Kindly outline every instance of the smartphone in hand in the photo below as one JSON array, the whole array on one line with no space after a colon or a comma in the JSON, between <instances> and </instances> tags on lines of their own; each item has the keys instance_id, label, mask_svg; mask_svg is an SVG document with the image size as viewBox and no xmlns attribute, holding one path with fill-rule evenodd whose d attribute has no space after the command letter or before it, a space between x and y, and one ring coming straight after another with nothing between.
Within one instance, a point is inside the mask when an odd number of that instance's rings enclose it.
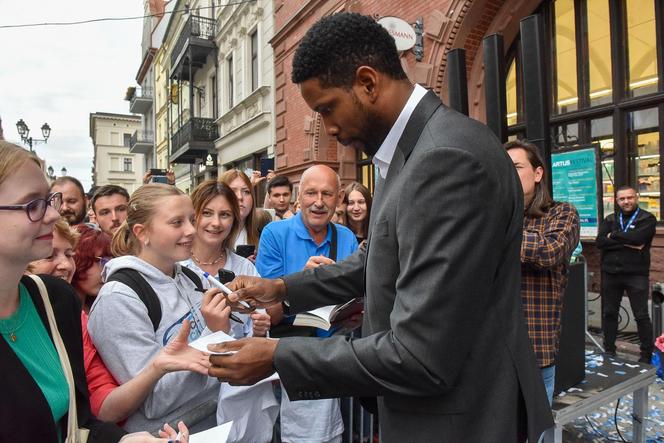
<instances>
[{"instance_id":1,"label":"smartphone in hand","mask_svg":"<svg viewBox=\"0 0 664 443\"><path fill-rule=\"evenodd\" d=\"M255 246L253 245L237 245L236 248L236 254L237 254L245 258L247 258L255 253Z\"/></svg>"}]
</instances>

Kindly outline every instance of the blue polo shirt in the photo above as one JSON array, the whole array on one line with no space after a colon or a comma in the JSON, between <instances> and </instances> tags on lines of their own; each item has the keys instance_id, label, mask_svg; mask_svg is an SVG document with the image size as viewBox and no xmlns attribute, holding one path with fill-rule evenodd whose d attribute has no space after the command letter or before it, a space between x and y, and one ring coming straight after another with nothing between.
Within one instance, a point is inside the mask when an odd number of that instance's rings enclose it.
<instances>
[{"instance_id":1,"label":"blue polo shirt","mask_svg":"<svg viewBox=\"0 0 664 443\"><path fill-rule=\"evenodd\" d=\"M322 255L330 257L331 232L329 228L325 239L319 246L314 242L302 220L301 213L297 214L289 219L268 223L261 234L256 261L256 269L262 278L278 278L296 272L302 271L308 260L312 256ZM335 224L337 231L337 261L341 261L357 250L358 244L354 233L344 225ZM317 329L317 336L322 337L330 336L333 331ZM286 316L282 323L289 324L293 323L294 316Z\"/></svg>"},{"instance_id":2,"label":"blue polo shirt","mask_svg":"<svg viewBox=\"0 0 664 443\"><path fill-rule=\"evenodd\" d=\"M331 230L327 229L327 235L324 241L319 245L314 242L302 220L301 213L297 213L296 215L288 219L269 223L264 229L261 235L256 261L256 269L262 278L278 278L296 272L302 271L308 260L312 256L322 255L329 257L331 238ZM337 261L341 261L357 250L358 246L356 238L352 231L343 225L335 224L337 231Z\"/></svg>"}]
</instances>

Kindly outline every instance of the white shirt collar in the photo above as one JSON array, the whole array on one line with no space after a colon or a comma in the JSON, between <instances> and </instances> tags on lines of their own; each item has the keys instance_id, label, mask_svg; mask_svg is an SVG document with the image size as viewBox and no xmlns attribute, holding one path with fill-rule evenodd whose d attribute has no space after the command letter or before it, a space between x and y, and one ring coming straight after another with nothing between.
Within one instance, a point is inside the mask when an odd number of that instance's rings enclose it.
<instances>
[{"instance_id":1,"label":"white shirt collar","mask_svg":"<svg viewBox=\"0 0 664 443\"><path fill-rule=\"evenodd\" d=\"M401 137L406 126L414 110L428 90L418 84L416 84L408 100L388 134L371 161L377 166L382 178L386 178L398 142Z\"/></svg>"}]
</instances>

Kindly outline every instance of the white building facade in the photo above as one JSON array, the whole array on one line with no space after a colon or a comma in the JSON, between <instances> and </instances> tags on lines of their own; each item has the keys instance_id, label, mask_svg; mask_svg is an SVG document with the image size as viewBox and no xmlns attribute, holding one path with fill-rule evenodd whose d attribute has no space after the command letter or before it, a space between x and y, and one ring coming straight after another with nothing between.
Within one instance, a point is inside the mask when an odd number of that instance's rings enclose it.
<instances>
[{"instance_id":1,"label":"white building facade","mask_svg":"<svg viewBox=\"0 0 664 443\"><path fill-rule=\"evenodd\" d=\"M93 146L94 155L93 166L93 185L101 186L109 184L119 185L127 189L130 194L143 184L142 180L146 170L144 155L130 152L131 137L134 133L142 128L141 116L98 112L90 114L89 125Z\"/></svg>"}]
</instances>

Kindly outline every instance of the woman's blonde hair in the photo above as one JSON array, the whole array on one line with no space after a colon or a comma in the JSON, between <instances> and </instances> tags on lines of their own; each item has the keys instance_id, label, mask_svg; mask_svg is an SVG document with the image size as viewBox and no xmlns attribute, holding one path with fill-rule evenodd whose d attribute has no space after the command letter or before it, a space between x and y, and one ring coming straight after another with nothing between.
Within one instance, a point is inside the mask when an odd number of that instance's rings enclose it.
<instances>
[{"instance_id":1,"label":"woman's blonde hair","mask_svg":"<svg viewBox=\"0 0 664 443\"><path fill-rule=\"evenodd\" d=\"M191 196L196 218L196 225L200 221L201 215L206 205L217 196L222 196L227 200L231 207L231 211L233 215L233 222L231 230L229 234L222 243L222 248L234 248L233 242L240 229L241 220L239 207L237 199L234 193L226 183L215 181L217 180L206 180L198 185L193 191Z\"/></svg>"},{"instance_id":2,"label":"woman's blonde hair","mask_svg":"<svg viewBox=\"0 0 664 443\"><path fill-rule=\"evenodd\" d=\"M61 236L70 244L72 248L75 248L81 235L78 231L71 227L65 218L61 217L55 223L54 227L54 231L58 233Z\"/></svg>"},{"instance_id":3,"label":"woman's blonde hair","mask_svg":"<svg viewBox=\"0 0 664 443\"><path fill-rule=\"evenodd\" d=\"M0 140L0 185L10 176L26 162L32 161L43 170L43 166L40 160L31 152L19 146L9 142Z\"/></svg>"},{"instance_id":4,"label":"woman's blonde hair","mask_svg":"<svg viewBox=\"0 0 664 443\"><path fill-rule=\"evenodd\" d=\"M113 236L111 246L111 251L113 256L137 255L141 252L142 247L140 242L133 232L133 228L137 223L148 227L158 206L160 199L165 197L186 195L181 190L176 187L171 185L154 183L144 185L137 189L132 195L129 201L127 209L127 218L118 229Z\"/></svg>"},{"instance_id":5,"label":"woman's blonde hair","mask_svg":"<svg viewBox=\"0 0 664 443\"><path fill-rule=\"evenodd\" d=\"M245 173L237 169L232 169L225 172L219 179L219 181L229 186L236 178L240 178L243 181L250 191L252 195L252 208L247 217L245 224L247 235L247 243L256 247L258 247L259 235L256 223L256 198L253 191L253 187L250 180Z\"/></svg>"}]
</instances>

